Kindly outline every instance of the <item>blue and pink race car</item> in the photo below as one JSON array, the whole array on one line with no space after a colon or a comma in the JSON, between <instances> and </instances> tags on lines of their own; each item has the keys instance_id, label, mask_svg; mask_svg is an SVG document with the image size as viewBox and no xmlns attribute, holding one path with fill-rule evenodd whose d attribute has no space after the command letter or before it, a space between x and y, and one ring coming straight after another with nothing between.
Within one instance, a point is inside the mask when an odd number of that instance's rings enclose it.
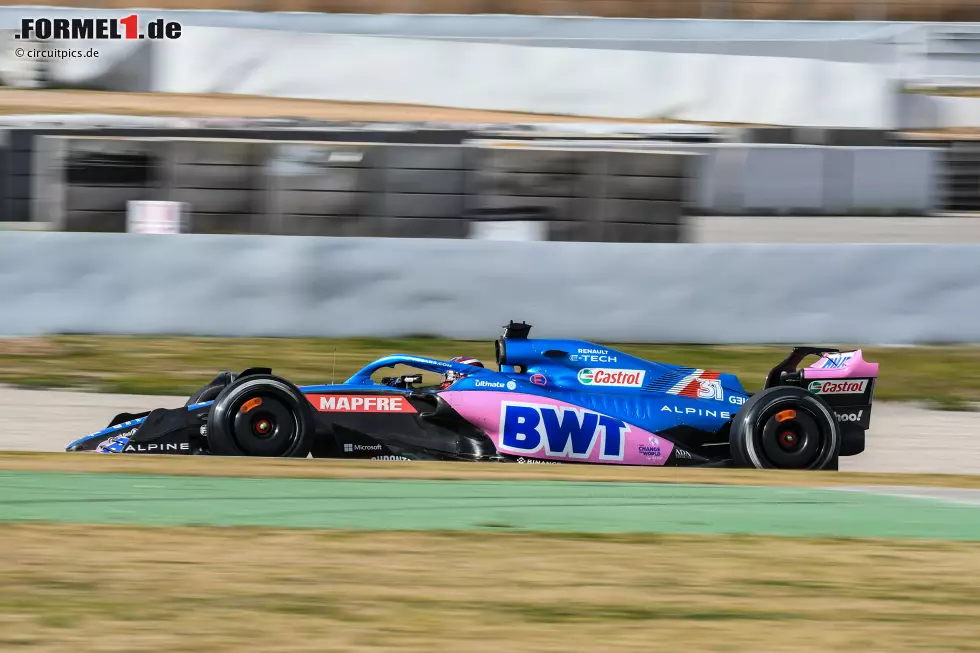
<instances>
[{"instance_id":1,"label":"blue and pink race car","mask_svg":"<svg viewBox=\"0 0 980 653\"><path fill-rule=\"evenodd\" d=\"M511 322L495 344L496 371L471 358L459 357L448 361L398 354L377 359L341 384L298 387L265 368L251 368L239 374L224 372L194 394L182 408L118 415L107 428L70 443L67 450L123 454L198 454L276 457L320 457L390 460L444 460L668 466L724 466L793 469L837 469L839 457L863 452L879 365L864 361L860 350L847 352L817 347L797 347L769 373L762 391L748 393L734 375L648 361L586 341L529 339L530 325ZM399 365L441 375L441 384L425 388L419 373L372 379L379 371ZM810 355L818 358L810 367L798 367Z\"/></svg>"}]
</instances>

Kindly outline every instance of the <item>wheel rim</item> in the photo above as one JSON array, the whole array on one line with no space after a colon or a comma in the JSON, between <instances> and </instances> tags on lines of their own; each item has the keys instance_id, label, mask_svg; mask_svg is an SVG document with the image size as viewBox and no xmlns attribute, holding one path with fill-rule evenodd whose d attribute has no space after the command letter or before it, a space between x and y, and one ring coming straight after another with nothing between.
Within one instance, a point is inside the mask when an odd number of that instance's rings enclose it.
<instances>
[{"instance_id":1,"label":"wheel rim","mask_svg":"<svg viewBox=\"0 0 980 653\"><path fill-rule=\"evenodd\" d=\"M276 457L285 454L296 441L299 426L292 410L278 398L270 395L245 396L236 401L232 409L232 434L239 448L247 455ZM261 402L254 401L261 398Z\"/></svg>"},{"instance_id":2,"label":"wheel rim","mask_svg":"<svg viewBox=\"0 0 980 653\"><path fill-rule=\"evenodd\" d=\"M759 422L762 426L758 436L761 443L761 452L769 466L785 469L808 469L816 465L825 455L827 446L831 439L829 434L821 428L819 418L803 405L794 405L793 410L788 410L776 404L760 416Z\"/></svg>"},{"instance_id":3,"label":"wheel rim","mask_svg":"<svg viewBox=\"0 0 980 653\"><path fill-rule=\"evenodd\" d=\"M253 420L252 425L252 431L257 437L266 438L274 435L276 427L275 423L269 419L263 417L263 418L257 420Z\"/></svg>"}]
</instances>

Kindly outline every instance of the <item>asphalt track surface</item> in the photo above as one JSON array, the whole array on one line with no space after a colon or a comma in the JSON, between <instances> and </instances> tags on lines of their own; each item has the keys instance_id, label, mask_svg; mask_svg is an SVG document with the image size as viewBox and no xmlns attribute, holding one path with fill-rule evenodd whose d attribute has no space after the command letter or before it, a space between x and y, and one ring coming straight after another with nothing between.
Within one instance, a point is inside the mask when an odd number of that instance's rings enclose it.
<instances>
[{"instance_id":1,"label":"asphalt track surface","mask_svg":"<svg viewBox=\"0 0 980 653\"><path fill-rule=\"evenodd\" d=\"M270 479L44 472L0 471L0 522L32 521L173 526L194 525L385 530L487 530L603 533L744 534L792 536L902 538L980 541L980 499L963 501L957 498L979 494L960 491L952 501L941 496L908 496L894 493L805 488L540 481L503 482L406 480Z\"/></svg>"},{"instance_id":2,"label":"asphalt track surface","mask_svg":"<svg viewBox=\"0 0 980 653\"><path fill-rule=\"evenodd\" d=\"M980 473L980 413L936 411L900 404L877 403L873 409L872 426L868 434L867 449L862 455L841 459L841 471L852 471L939 473ZM117 413L147 410L159 407L178 407L184 403L184 398L135 395L90 394L73 392L28 390L0 388L0 450L41 451L63 451L66 444L77 438L104 428Z\"/></svg>"}]
</instances>

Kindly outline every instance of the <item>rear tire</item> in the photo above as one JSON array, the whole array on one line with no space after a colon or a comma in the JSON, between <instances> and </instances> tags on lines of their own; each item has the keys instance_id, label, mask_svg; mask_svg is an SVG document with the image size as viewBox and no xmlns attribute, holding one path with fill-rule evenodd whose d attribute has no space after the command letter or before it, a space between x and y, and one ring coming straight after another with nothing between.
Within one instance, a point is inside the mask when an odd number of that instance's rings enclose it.
<instances>
[{"instance_id":1,"label":"rear tire","mask_svg":"<svg viewBox=\"0 0 980 653\"><path fill-rule=\"evenodd\" d=\"M225 388L210 407L207 428L207 439L210 452L215 455L273 457L308 457L314 436L313 418L309 402L297 388L282 378L269 375L254 375L241 378Z\"/></svg>"},{"instance_id":2,"label":"rear tire","mask_svg":"<svg viewBox=\"0 0 980 653\"><path fill-rule=\"evenodd\" d=\"M730 446L735 466L762 469L791 469L822 470L837 469L841 441L840 426L835 414L825 401L801 388L790 386L777 386L762 391L754 395L743 405L734 418L730 433Z\"/></svg>"}]
</instances>

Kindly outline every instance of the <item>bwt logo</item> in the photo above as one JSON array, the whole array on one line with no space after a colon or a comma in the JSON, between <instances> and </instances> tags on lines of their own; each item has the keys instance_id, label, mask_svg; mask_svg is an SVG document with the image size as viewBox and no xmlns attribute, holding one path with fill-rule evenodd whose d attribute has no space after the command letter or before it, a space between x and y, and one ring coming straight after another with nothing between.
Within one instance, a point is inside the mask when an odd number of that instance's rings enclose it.
<instances>
[{"instance_id":1,"label":"bwt logo","mask_svg":"<svg viewBox=\"0 0 980 653\"><path fill-rule=\"evenodd\" d=\"M19 33L14 34L14 39L27 40L79 40L90 39L103 40L126 39L177 39L181 37L182 27L179 22L158 18L147 23L145 33L141 32L138 16L134 14L123 18L22 18Z\"/></svg>"},{"instance_id":2,"label":"bwt logo","mask_svg":"<svg viewBox=\"0 0 980 653\"><path fill-rule=\"evenodd\" d=\"M591 456L597 440L601 440L599 458L603 460L622 460L625 447L625 439L630 427L621 420L586 410L534 404L502 402L500 428L500 448L504 450L524 455L538 452L543 448L547 456L587 459Z\"/></svg>"}]
</instances>

